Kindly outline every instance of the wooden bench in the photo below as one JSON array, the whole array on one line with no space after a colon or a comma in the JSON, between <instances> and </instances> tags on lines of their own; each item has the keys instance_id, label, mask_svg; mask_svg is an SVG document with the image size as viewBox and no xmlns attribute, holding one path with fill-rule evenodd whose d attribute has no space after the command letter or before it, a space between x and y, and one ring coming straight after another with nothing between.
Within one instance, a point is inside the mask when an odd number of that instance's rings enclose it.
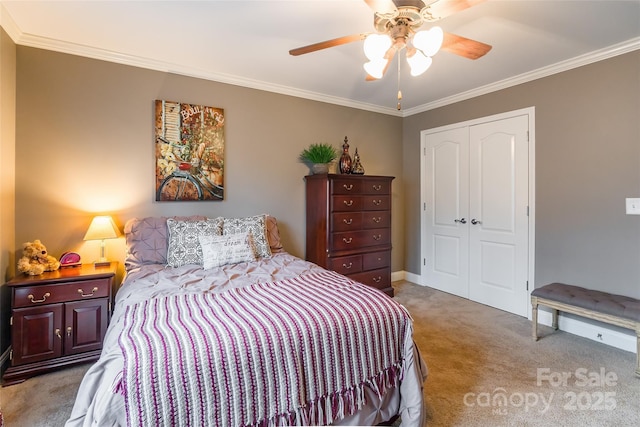
<instances>
[{"instance_id":1,"label":"wooden bench","mask_svg":"<svg viewBox=\"0 0 640 427\"><path fill-rule=\"evenodd\" d=\"M536 342L538 338L537 329L537 309L539 304L552 308L552 327L558 330L558 311L566 312L629 329L635 330L637 342L635 375L640 376L640 300L632 298L560 283L552 283L536 289L531 294L533 337Z\"/></svg>"}]
</instances>

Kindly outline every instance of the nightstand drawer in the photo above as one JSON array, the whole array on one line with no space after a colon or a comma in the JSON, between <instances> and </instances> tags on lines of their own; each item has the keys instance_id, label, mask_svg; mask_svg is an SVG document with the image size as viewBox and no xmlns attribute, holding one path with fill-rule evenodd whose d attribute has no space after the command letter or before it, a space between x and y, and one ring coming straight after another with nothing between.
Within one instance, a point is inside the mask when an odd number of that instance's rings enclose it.
<instances>
[{"instance_id":1,"label":"nightstand drawer","mask_svg":"<svg viewBox=\"0 0 640 427\"><path fill-rule=\"evenodd\" d=\"M105 297L109 296L111 280L107 278L78 281L71 283L56 284L33 286L15 287L13 308L26 307L30 307L47 304L94 298Z\"/></svg>"}]
</instances>

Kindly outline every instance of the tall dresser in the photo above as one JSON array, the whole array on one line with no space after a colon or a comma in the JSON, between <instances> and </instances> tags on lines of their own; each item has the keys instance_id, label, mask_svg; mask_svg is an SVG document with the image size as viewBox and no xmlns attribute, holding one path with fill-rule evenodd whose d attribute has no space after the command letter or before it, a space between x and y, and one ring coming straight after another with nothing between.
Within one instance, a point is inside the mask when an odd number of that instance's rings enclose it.
<instances>
[{"instance_id":1,"label":"tall dresser","mask_svg":"<svg viewBox=\"0 0 640 427\"><path fill-rule=\"evenodd\" d=\"M394 296L391 281L391 184L394 177L357 175L318 174L305 177L306 185L306 259L323 267L345 275L357 281L384 291L388 296Z\"/></svg>"}]
</instances>

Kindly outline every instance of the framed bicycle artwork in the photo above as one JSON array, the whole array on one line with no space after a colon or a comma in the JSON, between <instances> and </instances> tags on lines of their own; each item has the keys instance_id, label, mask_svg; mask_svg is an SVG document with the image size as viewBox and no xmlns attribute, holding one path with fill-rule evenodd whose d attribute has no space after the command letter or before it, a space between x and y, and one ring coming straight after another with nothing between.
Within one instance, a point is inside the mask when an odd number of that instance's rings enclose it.
<instances>
[{"instance_id":1,"label":"framed bicycle artwork","mask_svg":"<svg viewBox=\"0 0 640 427\"><path fill-rule=\"evenodd\" d=\"M224 123L224 110L220 108L162 100L155 100L155 115L156 201L197 201L202 200L215 201L224 199L224 150L225 146Z\"/></svg>"}]
</instances>

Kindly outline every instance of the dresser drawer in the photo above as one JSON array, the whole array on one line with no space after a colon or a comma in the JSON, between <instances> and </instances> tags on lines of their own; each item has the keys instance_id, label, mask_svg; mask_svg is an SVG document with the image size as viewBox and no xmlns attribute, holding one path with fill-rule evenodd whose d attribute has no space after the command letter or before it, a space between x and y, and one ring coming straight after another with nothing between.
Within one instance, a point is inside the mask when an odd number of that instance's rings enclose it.
<instances>
[{"instance_id":1,"label":"dresser drawer","mask_svg":"<svg viewBox=\"0 0 640 427\"><path fill-rule=\"evenodd\" d=\"M367 270L372 270L386 267L390 267L391 263L391 251L381 251L379 252L367 253L362 255L362 269L366 271Z\"/></svg>"},{"instance_id":2,"label":"dresser drawer","mask_svg":"<svg viewBox=\"0 0 640 427\"><path fill-rule=\"evenodd\" d=\"M362 249L360 248L381 245L385 245L390 243L390 229L376 229L348 232L344 232L332 233L331 238L331 249L335 251L340 250Z\"/></svg>"},{"instance_id":3,"label":"dresser drawer","mask_svg":"<svg viewBox=\"0 0 640 427\"><path fill-rule=\"evenodd\" d=\"M381 269L373 270L354 274L347 276L351 279L381 290L391 287L391 275L390 268L385 268Z\"/></svg>"},{"instance_id":4,"label":"dresser drawer","mask_svg":"<svg viewBox=\"0 0 640 427\"><path fill-rule=\"evenodd\" d=\"M389 228L391 225L391 216L390 211L365 211L362 215L362 229L381 228Z\"/></svg>"},{"instance_id":5,"label":"dresser drawer","mask_svg":"<svg viewBox=\"0 0 640 427\"><path fill-rule=\"evenodd\" d=\"M361 207L362 205L362 210L376 211L379 210L390 210L390 196L386 195L381 196L373 195L369 195L365 196L362 196Z\"/></svg>"},{"instance_id":6,"label":"dresser drawer","mask_svg":"<svg viewBox=\"0 0 640 427\"><path fill-rule=\"evenodd\" d=\"M342 196L332 196L332 209L334 212L347 211L353 212L357 211L361 211L363 209L362 200L361 196L351 196L346 195ZM370 200L368 204L373 204Z\"/></svg>"},{"instance_id":7,"label":"dresser drawer","mask_svg":"<svg viewBox=\"0 0 640 427\"><path fill-rule=\"evenodd\" d=\"M372 179L362 183L362 194L370 194L389 195L391 192L391 181L387 180L372 180Z\"/></svg>"},{"instance_id":8,"label":"dresser drawer","mask_svg":"<svg viewBox=\"0 0 640 427\"><path fill-rule=\"evenodd\" d=\"M361 212L348 212L346 213L334 213L330 215L332 216L331 229L333 231L352 231L359 230L363 228L363 216Z\"/></svg>"},{"instance_id":9,"label":"dresser drawer","mask_svg":"<svg viewBox=\"0 0 640 427\"><path fill-rule=\"evenodd\" d=\"M111 282L110 278L102 278L90 280L78 281L72 283L68 283L45 285L18 287L14 288L14 308L23 307L29 307L47 304L92 298L105 297L109 296L109 289Z\"/></svg>"},{"instance_id":10,"label":"dresser drawer","mask_svg":"<svg viewBox=\"0 0 640 427\"><path fill-rule=\"evenodd\" d=\"M340 178L336 178L331 181L332 190L332 194L360 194L362 191L363 184L361 180L357 180Z\"/></svg>"},{"instance_id":11,"label":"dresser drawer","mask_svg":"<svg viewBox=\"0 0 640 427\"><path fill-rule=\"evenodd\" d=\"M333 258L330 258L328 264L328 269L332 270L341 274L346 275L357 273L362 271L362 255L355 255L353 256L349 256Z\"/></svg>"}]
</instances>

